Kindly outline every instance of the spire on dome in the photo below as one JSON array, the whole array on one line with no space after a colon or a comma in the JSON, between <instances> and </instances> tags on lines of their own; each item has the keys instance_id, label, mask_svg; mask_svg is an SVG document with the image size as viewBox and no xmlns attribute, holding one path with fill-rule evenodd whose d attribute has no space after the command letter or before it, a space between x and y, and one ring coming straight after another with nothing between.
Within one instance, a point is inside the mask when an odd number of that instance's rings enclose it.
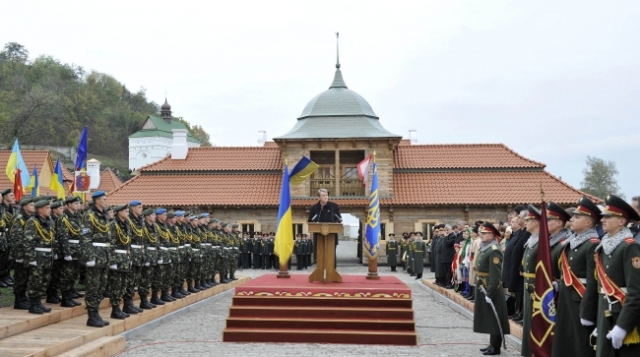
<instances>
[{"instance_id":1,"label":"spire on dome","mask_svg":"<svg viewBox=\"0 0 640 357\"><path fill-rule=\"evenodd\" d=\"M337 59L336 68L338 69L340 68L339 55L339 32L336 32L336 41L337 55Z\"/></svg>"},{"instance_id":2,"label":"spire on dome","mask_svg":"<svg viewBox=\"0 0 640 357\"><path fill-rule=\"evenodd\" d=\"M329 89L336 88L348 88L343 78L340 68L341 66L339 60L339 46L338 44L339 34L337 31L336 35L337 47L337 55L336 70L333 81Z\"/></svg>"},{"instance_id":3,"label":"spire on dome","mask_svg":"<svg viewBox=\"0 0 640 357\"><path fill-rule=\"evenodd\" d=\"M165 96L165 101L163 105L161 107L161 116L167 123L171 123L172 118L172 114L171 107L168 102L166 97Z\"/></svg>"}]
</instances>

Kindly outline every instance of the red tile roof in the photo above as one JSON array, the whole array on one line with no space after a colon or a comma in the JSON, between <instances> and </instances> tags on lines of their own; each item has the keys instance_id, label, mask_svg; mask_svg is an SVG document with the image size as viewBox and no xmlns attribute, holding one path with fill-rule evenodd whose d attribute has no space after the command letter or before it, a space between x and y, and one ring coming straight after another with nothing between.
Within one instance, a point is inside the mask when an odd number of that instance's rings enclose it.
<instances>
[{"instance_id":1,"label":"red tile roof","mask_svg":"<svg viewBox=\"0 0 640 357\"><path fill-rule=\"evenodd\" d=\"M190 148L186 160L172 160L169 156L156 162L140 168L139 171L170 171L174 172L181 171L189 171L194 172L201 171L244 171L267 170L277 170L279 171L283 169L283 162L280 151L278 147L202 147L198 148Z\"/></svg>"},{"instance_id":2,"label":"red tile roof","mask_svg":"<svg viewBox=\"0 0 640 357\"><path fill-rule=\"evenodd\" d=\"M448 144L444 145L399 145L394 153L395 169L458 169L463 168L467 169L488 168L545 168L544 164L525 158L515 152L503 144Z\"/></svg>"},{"instance_id":3,"label":"red tile roof","mask_svg":"<svg viewBox=\"0 0 640 357\"><path fill-rule=\"evenodd\" d=\"M122 182L109 167L101 172L100 177L100 186L95 190L101 190L107 192L112 191L121 185L122 185Z\"/></svg>"},{"instance_id":4,"label":"red tile roof","mask_svg":"<svg viewBox=\"0 0 640 357\"><path fill-rule=\"evenodd\" d=\"M55 163L51 157L49 151L45 150L21 150L21 153L30 174L32 171L35 164L39 173L40 182L40 195L55 195L55 192L49 190L50 180ZM4 174L8 160L12 150L0 150L0 163L2 170L0 174L0 190L3 190L7 188L13 188L13 184L5 174ZM63 181L67 180L65 173L66 168L63 167ZM65 190L68 195L68 188L65 183ZM44 167L48 172L44 173L42 172ZM23 183L24 188L30 183Z\"/></svg>"},{"instance_id":5,"label":"red tile roof","mask_svg":"<svg viewBox=\"0 0 640 357\"><path fill-rule=\"evenodd\" d=\"M135 200L141 200L145 205L156 206L254 206L277 206L279 202L280 186L282 178L280 174L170 174L162 175L142 174L128 181L113 191L108 193L109 204L123 204Z\"/></svg>"}]
</instances>

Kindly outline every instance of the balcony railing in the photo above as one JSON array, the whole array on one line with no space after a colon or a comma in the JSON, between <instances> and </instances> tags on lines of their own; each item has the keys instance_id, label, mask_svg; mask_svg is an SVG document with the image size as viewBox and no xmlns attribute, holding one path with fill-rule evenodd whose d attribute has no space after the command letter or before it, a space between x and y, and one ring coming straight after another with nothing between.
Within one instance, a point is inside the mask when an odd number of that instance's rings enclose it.
<instances>
[{"instance_id":1,"label":"balcony railing","mask_svg":"<svg viewBox=\"0 0 640 357\"><path fill-rule=\"evenodd\" d=\"M324 188L328 190L329 191L329 195L334 195L336 194L335 185L335 179L311 179L310 182L310 196L316 196L319 189Z\"/></svg>"},{"instance_id":2,"label":"balcony railing","mask_svg":"<svg viewBox=\"0 0 640 357\"><path fill-rule=\"evenodd\" d=\"M359 179L340 179L340 191L342 192L336 193L336 183L335 179L311 179L310 192L310 196L315 196L319 188L324 188L328 190L330 195L336 196L364 196L365 192Z\"/></svg>"}]
</instances>

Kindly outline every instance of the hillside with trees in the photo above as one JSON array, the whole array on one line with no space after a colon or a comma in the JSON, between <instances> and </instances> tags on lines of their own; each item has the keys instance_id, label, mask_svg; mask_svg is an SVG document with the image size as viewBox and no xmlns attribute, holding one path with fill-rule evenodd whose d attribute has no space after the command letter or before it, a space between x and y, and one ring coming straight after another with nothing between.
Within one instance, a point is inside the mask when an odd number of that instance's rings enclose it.
<instances>
[{"instance_id":1,"label":"hillside with trees","mask_svg":"<svg viewBox=\"0 0 640 357\"><path fill-rule=\"evenodd\" d=\"M122 161L128 158L128 136L140 129L147 116L158 112L159 105L147 99L144 88L133 92L112 76L95 71L87 71L81 66L62 62L52 56L42 55L34 59L30 59L28 50L23 46L14 42L8 42L0 53L0 142L9 150L14 138L19 138L21 144L30 145L75 146L83 127L88 126L90 130L88 146L91 154L100 155ZM198 125L193 126L180 117L203 146L210 145L207 133Z\"/></svg>"}]
</instances>

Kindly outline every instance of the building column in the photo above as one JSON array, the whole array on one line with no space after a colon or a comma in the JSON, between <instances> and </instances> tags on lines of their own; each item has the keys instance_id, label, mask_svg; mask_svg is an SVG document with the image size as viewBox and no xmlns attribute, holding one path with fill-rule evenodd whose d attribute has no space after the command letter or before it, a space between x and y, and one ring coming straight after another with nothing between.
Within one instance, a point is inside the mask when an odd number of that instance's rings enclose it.
<instances>
[{"instance_id":1,"label":"building column","mask_svg":"<svg viewBox=\"0 0 640 357\"><path fill-rule=\"evenodd\" d=\"M335 196L341 196L341 192L340 177L341 177L340 162L339 150L335 150L335 166L336 186L335 184L336 189Z\"/></svg>"}]
</instances>

